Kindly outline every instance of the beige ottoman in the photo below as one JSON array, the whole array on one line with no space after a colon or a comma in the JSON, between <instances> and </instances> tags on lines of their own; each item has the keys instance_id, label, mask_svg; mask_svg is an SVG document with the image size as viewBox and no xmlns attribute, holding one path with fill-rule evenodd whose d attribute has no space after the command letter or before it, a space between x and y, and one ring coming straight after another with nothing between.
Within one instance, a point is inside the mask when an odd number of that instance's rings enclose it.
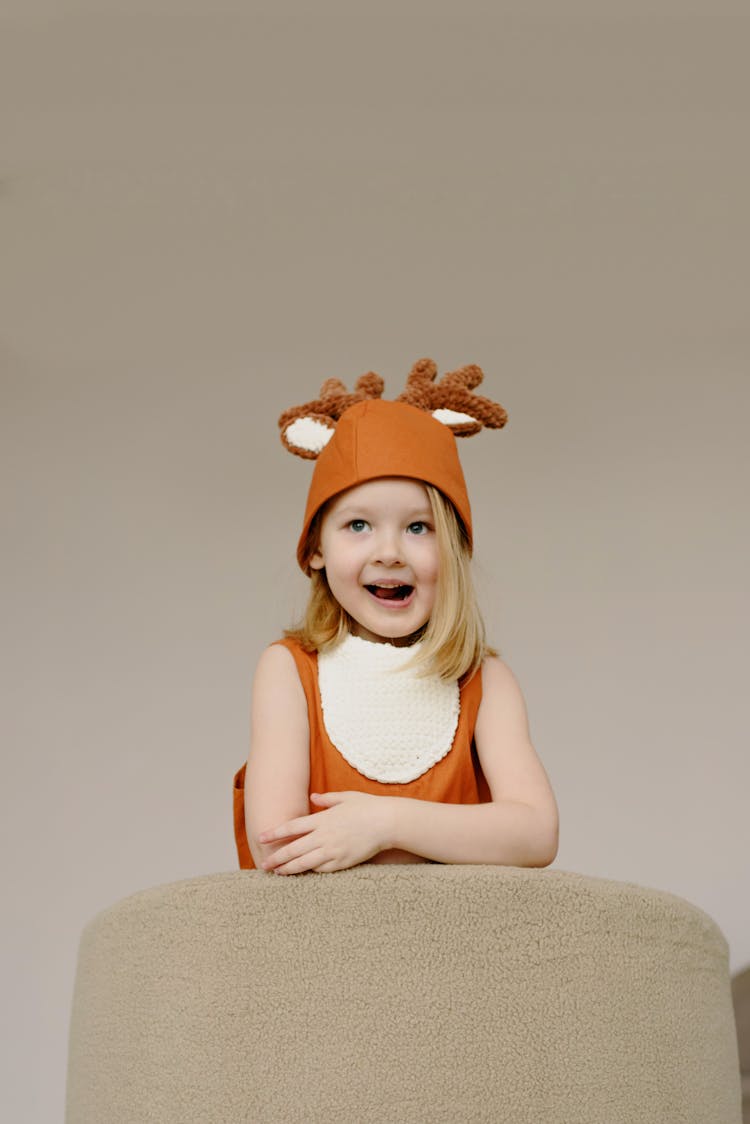
<instances>
[{"instance_id":1,"label":"beige ottoman","mask_svg":"<svg viewBox=\"0 0 750 1124\"><path fill-rule=\"evenodd\" d=\"M483 866L362 866L340 873L289 877L242 871L199 878L140 892L106 910L90 923L82 936L71 1021L67 1124L296 1124L397 1124L476 1121L549 1124L740 1124L740 1082L726 943L715 923L695 906L663 892L564 872Z\"/></svg>"}]
</instances>

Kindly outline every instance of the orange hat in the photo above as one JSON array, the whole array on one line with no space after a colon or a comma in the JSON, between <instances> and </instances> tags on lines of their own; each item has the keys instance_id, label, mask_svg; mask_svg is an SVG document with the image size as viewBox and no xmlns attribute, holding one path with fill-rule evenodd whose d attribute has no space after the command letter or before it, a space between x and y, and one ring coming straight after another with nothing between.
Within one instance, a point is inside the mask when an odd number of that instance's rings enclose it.
<instances>
[{"instance_id":1,"label":"orange hat","mask_svg":"<svg viewBox=\"0 0 750 1124\"><path fill-rule=\"evenodd\" d=\"M337 380L328 380L323 386L319 400L286 411L279 420L284 445L299 456L316 459L297 551L298 562L303 570L309 573L307 537L314 516L326 502L344 490L373 479L392 476L413 478L435 486L451 501L466 530L470 548L473 541L471 509L454 435L467 436L479 431L485 425L496 429L504 425L508 416L502 407L472 393L484 376L478 366L465 367L447 375L435 386L436 365L427 358L414 365L404 393L395 401L382 400L383 379L371 372L358 380L353 395Z\"/></svg>"}]
</instances>

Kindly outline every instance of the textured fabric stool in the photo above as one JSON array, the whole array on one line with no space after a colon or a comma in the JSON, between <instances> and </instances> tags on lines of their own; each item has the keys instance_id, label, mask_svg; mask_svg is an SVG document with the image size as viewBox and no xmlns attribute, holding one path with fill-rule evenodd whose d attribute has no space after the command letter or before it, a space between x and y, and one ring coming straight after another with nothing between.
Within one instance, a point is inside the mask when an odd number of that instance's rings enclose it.
<instances>
[{"instance_id":1,"label":"textured fabric stool","mask_svg":"<svg viewBox=\"0 0 750 1124\"><path fill-rule=\"evenodd\" d=\"M104 911L86 927L81 942L71 1021L67 1124L316 1124L396 1124L487 1121L528 1124L740 1124L740 1083L726 941L711 918L682 899L650 889L553 870L419 864L404 866L366 865L333 874L284 877L252 871L212 875L140 892Z\"/></svg>"}]
</instances>

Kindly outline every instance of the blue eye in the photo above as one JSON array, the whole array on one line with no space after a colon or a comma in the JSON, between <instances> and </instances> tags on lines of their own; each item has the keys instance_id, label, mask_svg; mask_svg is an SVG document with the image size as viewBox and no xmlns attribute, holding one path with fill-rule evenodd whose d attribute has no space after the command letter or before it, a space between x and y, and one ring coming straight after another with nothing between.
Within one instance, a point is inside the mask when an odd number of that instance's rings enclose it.
<instances>
[{"instance_id":1,"label":"blue eye","mask_svg":"<svg viewBox=\"0 0 750 1124\"><path fill-rule=\"evenodd\" d=\"M422 521L416 521L408 525L408 529L411 534L419 535L427 533L429 529L427 524Z\"/></svg>"},{"instance_id":2,"label":"blue eye","mask_svg":"<svg viewBox=\"0 0 750 1124\"><path fill-rule=\"evenodd\" d=\"M367 526L367 522L362 519L355 519L350 521L349 528L353 531L357 533L361 532L365 530Z\"/></svg>"}]
</instances>

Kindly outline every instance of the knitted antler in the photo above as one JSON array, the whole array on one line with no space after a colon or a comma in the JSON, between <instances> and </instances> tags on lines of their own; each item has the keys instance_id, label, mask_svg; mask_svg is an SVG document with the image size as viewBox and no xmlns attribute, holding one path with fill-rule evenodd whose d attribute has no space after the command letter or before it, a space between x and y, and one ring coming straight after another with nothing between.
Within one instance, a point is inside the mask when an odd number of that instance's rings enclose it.
<instances>
[{"instance_id":1,"label":"knitted antler","mask_svg":"<svg viewBox=\"0 0 750 1124\"><path fill-rule=\"evenodd\" d=\"M438 368L433 360L425 358L415 363L407 379L406 389L396 400L410 404L431 413L435 418L448 426L456 436L470 436L479 432L483 426L490 428L502 428L507 420L507 413L501 405L473 393L474 388L482 382L484 376L481 368L475 365L468 365L443 375L439 383L435 383Z\"/></svg>"},{"instance_id":2,"label":"knitted antler","mask_svg":"<svg viewBox=\"0 0 750 1124\"><path fill-rule=\"evenodd\" d=\"M369 372L357 379L354 392L348 392L344 383L334 378L327 379L322 385L319 398L305 404L287 409L278 419L282 442L289 451L304 458L315 459L329 441L336 427L336 423L345 410L356 403L368 399L380 398L384 387L383 379L374 372Z\"/></svg>"}]
</instances>

